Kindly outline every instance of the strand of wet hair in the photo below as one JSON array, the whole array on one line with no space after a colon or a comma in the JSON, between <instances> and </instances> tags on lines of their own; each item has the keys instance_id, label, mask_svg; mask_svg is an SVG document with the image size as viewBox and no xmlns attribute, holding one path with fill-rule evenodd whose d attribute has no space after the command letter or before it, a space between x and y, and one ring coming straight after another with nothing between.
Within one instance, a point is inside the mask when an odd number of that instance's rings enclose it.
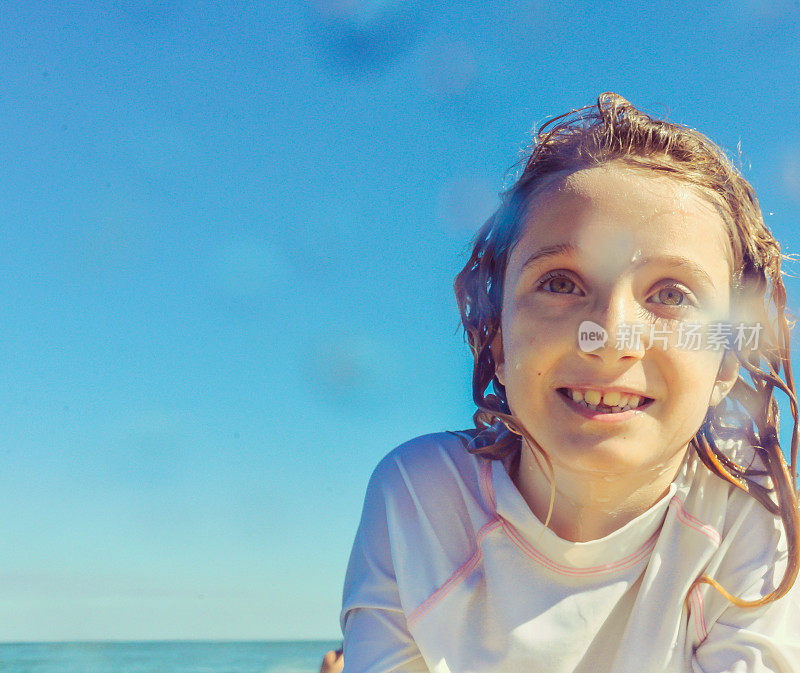
<instances>
[{"instance_id":1,"label":"strand of wet hair","mask_svg":"<svg viewBox=\"0 0 800 673\"><path fill-rule=\"evenodd\" d=\"M771 294L777 311L778 337L777 358L763 354L770 372L758 368L760 357L756 352L746 359L738 350L734 351L753 381L753 388L739 378L734 387L737 399L748 412L758 428L758 449L764 459L774 486L768 490L743 475L736 476L730 473L718 458L717 449L709 444L708 428L704 427L697 437L695 447L700 458L713 472L754 497L773 514L781 518L787 537L787 566L783 577L776 588L759 599L750 601L732 595L715 580L707 575L700 576L695 583L708 583L733 604L745 608L758 607L779 599L791 590L800 569L800 512L797 493L798 409L791 366L789 326L785 316L786 290L779 276ZM786 463L779 442L779 410L773 395L774 387L787 394L793 419L793 426L790 450L791 469ZM774 492L778 500L777 504L768 496ZM780 377L781 368L786 379L785 383Z\"/></svg>"}]
</instances>

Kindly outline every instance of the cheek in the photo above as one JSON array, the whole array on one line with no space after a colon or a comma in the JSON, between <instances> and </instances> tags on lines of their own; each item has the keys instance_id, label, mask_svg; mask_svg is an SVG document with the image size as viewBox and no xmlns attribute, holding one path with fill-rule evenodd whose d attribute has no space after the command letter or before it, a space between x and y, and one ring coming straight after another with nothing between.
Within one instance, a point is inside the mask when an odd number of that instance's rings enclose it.
<instances>
[{"instance_id":1,"label":"cheek","mask_svg":"<svg viewBox=\"0 0 800 673\"><path fill-rule=\"evenodd\" d=\"M513 327L504 336L504 344L506 376L511 380L529 381L533 378L540 378L553 362L564 354L570 347L574 348L575 338L571 331L557 329L551 326L529 324Z\"/></svg>"},{"instance_id":2,"label":"cheek","mask_svg":"<svg viewBox=\"0 0 800 673\"><path fill-rule=\"evenodd\" d=\"M671 382L672 394L677 397L676 402L686 409L695 408L699 410L704 414L707 409L721 360L721 354L713 351L677 351L668 362L665 374Z\"/></svg>"}]
</instances>

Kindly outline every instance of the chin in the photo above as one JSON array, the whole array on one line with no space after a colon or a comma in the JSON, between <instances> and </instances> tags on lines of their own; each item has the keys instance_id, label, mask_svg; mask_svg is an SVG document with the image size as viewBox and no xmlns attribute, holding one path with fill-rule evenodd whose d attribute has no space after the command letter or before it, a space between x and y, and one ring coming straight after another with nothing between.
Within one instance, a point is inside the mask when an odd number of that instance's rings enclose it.
<instances>
[{"instance_id":1,"label":"chin","mask_svg":"<svg viewBox=\"0 0 800 673\"><path fill-rule=\"evenodd\" d=\"M592 444L585 442L576 442L567 447L559 447L555 452L547 454L568 469L611 472L634 471L651 467L650 462L647 457L655 454L646 451L640 442L628 440L623 442L615 441L605 441ZM631 452L632 447L636 447L636 453Z\"/></svg>"}]
</instances>

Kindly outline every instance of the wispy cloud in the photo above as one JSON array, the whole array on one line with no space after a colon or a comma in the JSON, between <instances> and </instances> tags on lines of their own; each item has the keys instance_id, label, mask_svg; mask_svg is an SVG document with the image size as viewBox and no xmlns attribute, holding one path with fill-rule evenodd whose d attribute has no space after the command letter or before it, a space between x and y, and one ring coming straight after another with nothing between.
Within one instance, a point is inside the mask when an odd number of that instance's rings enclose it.
<instances>
[{"instance_id":1,"label":"wispy cloud","mask_svg":"<svg viewBox=\"0 0 800 673\"><path fill-rule=\"evenodd\" d=\"M417 39L422 29L422 15L410 5L402 2L382 0L312 0L309 4L307 38L314 51L328 64L343 74L362 75L384 69L404 54Z\"/></svg>"}]
</instances>

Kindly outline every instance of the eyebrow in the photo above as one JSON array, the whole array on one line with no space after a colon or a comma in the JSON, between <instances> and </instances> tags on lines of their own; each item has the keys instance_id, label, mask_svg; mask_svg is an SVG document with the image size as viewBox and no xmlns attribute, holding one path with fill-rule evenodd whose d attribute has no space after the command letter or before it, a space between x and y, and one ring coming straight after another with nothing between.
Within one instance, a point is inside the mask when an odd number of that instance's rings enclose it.
<instances>
[{"instance_id":1,"label":"eyebrow","mask_svg":"<svg viewBox=\"0 0 800 673\"><path fill-rule=\"evenodd\" d=\"M684 270L695 278L716 289L716 285L707 272L700 266L688 259L677 255L647 256L636 263L636 267L659 263L674 268ZM568 256L575 255L579 250L578 246L571 242L542 247L529 256L520 269L519 274L520 276L530 267L544 259L560 256Z\"/></svg>"},{"instance_id":2,"label":"eyebrow","mask_svg":"<svg viewBox=\"0 0 800 673\"><path fill-rule=\"evenodd\" d=\"M578 251L578 247L574 243L568 242L544 247L530 255L521 268L519 274L521 275L526 269L542 259L558 256L566 256L573 255Z\"/></svg>"},{"instance_id":3,"label":"eyebrow","mask_svg":"<svg viewBox=\"0 0 800 673\"><path fill-rule=\"evenodd\" d=\"M673 268L682 269L697 279L716 289L716 285L708 273L700 266L694 262L684 257L673 255L665 255L663 256L647 257L637 262L637 266L643 266L652 263L659 263Z\"/></svg>"}]
</instances>

